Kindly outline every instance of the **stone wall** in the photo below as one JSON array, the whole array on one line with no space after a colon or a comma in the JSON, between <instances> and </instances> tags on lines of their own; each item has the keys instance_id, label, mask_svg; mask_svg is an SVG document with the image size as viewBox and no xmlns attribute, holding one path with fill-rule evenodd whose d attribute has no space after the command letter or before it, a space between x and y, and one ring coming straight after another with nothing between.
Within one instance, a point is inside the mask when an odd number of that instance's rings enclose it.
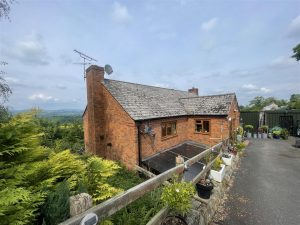
<instances>
[{"instance_id":1,"label":"stone wall","mask_svg":"<svg viewBox=\"0 0 300 225\"><path fill-rule=\"evenodd\" d=\"M192 202L192 208L189 213L185 216L186 222L190 225L207 225L212 219L214 215L220 206L230 182L233 178L232 175L235 169L236 169L239 162L239 157L238 155L234 158L232 166L226 166L226 173L222 183L214 182L214 188L211 196L209 200L208 199L208 204L202 203L197 200L193 199Z\"/></svg>"}]
</instances>

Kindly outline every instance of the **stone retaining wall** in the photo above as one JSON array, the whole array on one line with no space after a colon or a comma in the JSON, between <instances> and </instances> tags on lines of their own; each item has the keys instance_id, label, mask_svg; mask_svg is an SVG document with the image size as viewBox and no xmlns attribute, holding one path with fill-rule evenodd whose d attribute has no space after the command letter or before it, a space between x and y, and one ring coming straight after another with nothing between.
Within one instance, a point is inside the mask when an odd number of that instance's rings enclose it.
<instances>
[{"instance_id":1,"label":"stone retaining wall","mask_svg":"<svg viewBox=\"0 0 300 225\"><path fill-rule=\"evenodd\" d=\"M222 182L223 183L214 182L213 180L214 188L212 194L209 200L208 199L208 204L202 203L197 200L193 199L192 202L192 208L188 214L185 217L186 222L190 225L207 225L212 219L217 210L220 205L232 178L233 178L232 175L234 171L237 167L240 159L238 155L234 158L232 165L233 166L226 166L225 176Z\"/></svg>"}]
</instances>

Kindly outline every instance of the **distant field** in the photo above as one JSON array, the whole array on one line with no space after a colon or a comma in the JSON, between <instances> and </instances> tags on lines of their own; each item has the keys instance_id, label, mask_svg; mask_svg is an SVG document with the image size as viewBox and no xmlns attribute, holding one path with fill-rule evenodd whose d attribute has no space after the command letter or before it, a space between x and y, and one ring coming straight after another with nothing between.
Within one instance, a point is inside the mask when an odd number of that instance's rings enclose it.
<instances>
[{"instance_id":1,"label":"distant field","mask_svg":"<svg viewBox=\"0 0 300 225\"><path fill-rule=\"evenodd\" d=\"M43 110L41 109L39 116L43 118L49 118L49 119L61 122L70 122L76 120L82 120L82 118L83 110L74 109L74 110L52 110ZM15 110L11 111L13 115L24 112L28 111L30 110Z\"/></svg>"}]
</instances>

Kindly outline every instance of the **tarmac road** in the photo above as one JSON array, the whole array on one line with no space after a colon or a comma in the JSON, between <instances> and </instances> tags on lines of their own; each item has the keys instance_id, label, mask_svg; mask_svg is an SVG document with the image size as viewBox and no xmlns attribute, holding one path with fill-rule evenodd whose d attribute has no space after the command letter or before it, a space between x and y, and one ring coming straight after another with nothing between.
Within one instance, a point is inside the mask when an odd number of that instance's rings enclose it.
<instances>
[{"instance_id":1,"label":"tarmac road","mask_svg":"<svg viewBox=\"0 0 300 225\"><path fill-rule=\"evenodd\" d=\"M242 158L241 165L235 176L235 180L229 192L229 197L225 205L225 219L224 219L213 224L232 225L300 225L300 148L296 148L292 146L296 141L293 137L288 140L273 140L251 139L244 158Z\"/></svg>"}]
</instances>

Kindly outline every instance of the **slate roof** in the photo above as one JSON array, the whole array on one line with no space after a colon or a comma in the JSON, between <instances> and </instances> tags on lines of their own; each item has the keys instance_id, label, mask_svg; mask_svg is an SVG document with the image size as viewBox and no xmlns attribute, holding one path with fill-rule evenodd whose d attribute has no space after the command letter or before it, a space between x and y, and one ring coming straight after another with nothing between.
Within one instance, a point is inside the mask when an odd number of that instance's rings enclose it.
<instances>
[{"instance_id":1,"label":"slate roof","mask_svg":"<svg viewBox=\"0 0 300 225\"><path fill-rule=\"evenodd\" d=\"M231 93L227 94L219 95L203 96L187 98L180 98L179 100L183 105L188 115L228 115L230 108L232 102L235 97L235 94Z\"/></svg>"},{"instance_id":2,"label":"slate roof","mask_svg":"<svg viewBox=\"0 0 300 225\"><path fill-rule=\"evenodd\" d=\"M235 94L216 95L208 96L200 96L198 97L194 94L183 91L145 85L126 82L107 79L104 79L104 85L106 88L119 103L130 116L134 120L144 120L158 118L162 118L178 116L193 115L226 115L228 114L231 103L235 96Z\"/></svg>"}]
</instances>

